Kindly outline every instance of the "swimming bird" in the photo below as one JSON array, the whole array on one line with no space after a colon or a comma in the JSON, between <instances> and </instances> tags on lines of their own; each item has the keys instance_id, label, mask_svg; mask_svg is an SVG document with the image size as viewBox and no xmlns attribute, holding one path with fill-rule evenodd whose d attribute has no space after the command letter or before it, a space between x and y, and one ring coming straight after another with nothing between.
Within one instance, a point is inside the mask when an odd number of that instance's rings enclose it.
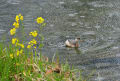
<instances>
[{"instance_id":1,"label":"swimming bird","mask_svg":"<svg viewBox=\"0 0 120 81\"><path fill-rule=\"evenodd\" d=\"M78 48L79 47L79 43L77 42L81 39L79 38L77 38L73 40L67 40L66 39L65 44L67 47Z\"/></svg>"}]
</instances>

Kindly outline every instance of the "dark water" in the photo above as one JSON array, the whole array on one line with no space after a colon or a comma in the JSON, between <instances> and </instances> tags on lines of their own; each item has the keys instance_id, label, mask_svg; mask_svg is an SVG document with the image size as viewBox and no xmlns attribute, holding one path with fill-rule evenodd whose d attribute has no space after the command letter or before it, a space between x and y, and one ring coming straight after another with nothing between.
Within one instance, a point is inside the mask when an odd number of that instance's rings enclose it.
<instances>
[{"instance_id":1,"label":"dark water","mask_svg":"<svg viewBox=\"0 0 120 81\"><path fill-rule=\"evenodd\" d=\"M85 70L85 74L87 77L87 74L93 72L91 71L95 70L94 76L91 78L91 81L120 81L120 1L118 0L0 0L0 39L2 39L2 35L4 34L8 36L9 36L9 29L12 28L12 24L14 20L15 15L19 13L21 13L24 15L25 31L28 32L34 29L35 29L35 21L34 21L37 17L41 16L46 19L47 26L44 28L43 33L45 37L43 52L43 54L51 58L57 53L60 58L60 61L63 62L68 61L70 65L74 65L77 69L78 68ZM64 45L65 40L68 39L72 38L74 39L76 37L80 37L83 41L84 42L79 42L80 46L77 51L73 48L66 48Z\"/></svg>"}]
</instances>

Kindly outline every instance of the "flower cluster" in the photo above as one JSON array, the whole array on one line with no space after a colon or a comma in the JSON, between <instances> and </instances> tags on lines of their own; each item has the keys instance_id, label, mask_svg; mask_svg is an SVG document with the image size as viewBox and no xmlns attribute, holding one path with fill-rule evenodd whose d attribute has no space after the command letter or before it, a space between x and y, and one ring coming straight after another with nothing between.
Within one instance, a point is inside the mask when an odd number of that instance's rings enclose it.
<instances>
[{"instance_id":1,"label":"flower cluster","mask_svg":"<svg viewBox=\"0 0 120 81\"><path fill-rule=\"evenodd\" d=\"M17 44L18 43L18 39L16 38L12 38L12 44Z\"/></svg>"},{"instance_id":2,"label":"flower cluster","mask_svg":"<svg viewBox=\"0 0 120 81\"><path fill-rule=\"evenodd\" d=\"M19 43L15 45L22 47L20 48L24 48L24 44Z\"/></svg>"},{"instance_id":3,"label":"flower cluster","mask_svg":"<svg viewBox=\"0 0 120 81\"><path fill-rule=\"evenodd\" d=\"M10 35L15 35L16 31L17 28L18 30L19 26L19 24L22 20L23 22L23 16L20 14L18 14L17 16L16 14L15 21L13 24L14 27L11 29L10 30ZM16 56L20 56L18 55L23 53L23 49L21 48L24 48L24 44L20 43L18 39L19 38L12 38L12 41L11 41L13 45L14 45L20 49L18 50L17 48L16 52ZM10 55L10 57L13 59L14 56L12 52Z\"/></svg>"},{"instance_id":4,"label":"flower cluster","mask_svg":"<svg viewBox=\"0 0 120 81\"><path fill-rule=\"evenodd\" d=\"M13 35L16 33L16 28L12 28L10 31L10 34Z\"/></svg>"},{"instance_id":5,"label":"flower cluster","mask_svg":"<svg viewBox=\"0 0 120 81\"><path fill-rule=\"evenodd\" d=\"M13 25L15 28L19 28L19 23L18 22L14 22Z\"/></svg>"},{"instance_id":6,"label":"flower cluster","mask_svg":"<svg viewBox=\"0 0 120 81\"><path fill-rule=\"evenodd\" d=\"M27 48L29 49L33 47L34 48L36 48L37 41L34 39L33 39L29 42L28 43ZM42 24L42 26L47 24L43 22L45 21L44 18L40 17L39 16L36 20L36 21L38 24ZM33 37L37 37L38 35L37 31L35 30L29 33L29 35Z\"/></svg>"},{"instance_id":7,"label":"flower cluster","mask_svg":"<svg viewBox=\"0 0 120 81\"><path fill-rule=\"evenodd\" d=\"M19 43L19 40L16 38L12 38L12 44L18 47L18 46L22 49L18 50L17 48L16 54L18 57L20 53L21 55L23 53L23 49L21 48L24 48L24 44ZM10 56L13 60L13 54L10 54Z\"/></svg>"},{"instance_id":8,"label":"flower cluster","mask_svg":"<svg viewBox=\"0 0 120 81\"><path fill-rule=\"evenodd\" d=\"M34 39L33 39L29 42L28 43L27 48L30 49L32 47L36 48L36 46L35 46L37 43L38 42Z\"/></svg>"},{"instance_id":9,"label":"flower cluster","mask_svg":"<svg viewBox=\"0 0 120 81\"><path fill-rule=\"evenodd\" d=\"M27 48L29 49L33 47L34 48L36 48L37 41L34 39L33 39L29 42L28 43ZM39 16L36 20L37 24L41 24L42 27L46 25L47 24L43 22L45 21L44 18L40 17ZM37 37L38 35L37 31L35 30L29 33L29 35L33 37Z\"/></svg>"},{"instance_id":10,"label":"flower cluster","mask_svg":"<svg viewBox=\"0 0 120 81\"><path fill-rule=\"evenodd\" d=\"M15 50L16 55L15 55L12 53L11 52L10 56L13 60L14 56L17 56L18 56L23 53L23 48L25 48L24 44L20 43L20 42L17 37L16 39L15 36L16 31L20 26L20 22L24 21L23 20L23 16L20 14L18 14L17 16L16 14L15 21L13 24L14 28L10 29L10 35L12 35L13 36L14 34L14 38L12 38L12 44L17 47L16 52ZM34 30L33 32L32 30L29 34L31 37L32 35L32 40L29 41L26 47L26 48L30 49L33 48L37 48L36 45L37 47L37 42L35 37L39 36L38 35L38 31ZM47 24L45 22L44 24L44 19L42 17L38 17L36 20L37 23L42 27L43 27Z\"/></svg>"},{"instance_id":11,"label":"flower cluster","mask_svg":"<svg viewBox=\"0 0 120 81\"><path fill-rule=\"evenodd\" d=\"M18 56L23 53L23 52L22 48L21 50L16 50L16 55ZM11 57L13 60L14 54L12 52L10 55L10 59Z\"/></svg>"},{"instance_id":12,"label":"flower cluster","mask_svg":"<svg viewBox=\"0 0 120 81\"><path fill-rule=\"evenodd\" d=\"M23 52L22 48L21 50L17 50L16 53L18 57L20 53L21 55Z\"/></svg>"},{"instance_id":13,"label":"flower cluster","mask_svg":"<svg viewBox=\"0 0 120 81\"><path fill-rule=\"evenodd\" d=\"M22 17L21 13L15 16L17 17L15 19L18 24L19 20L23 21L23 15Z\"/></svg>"},{"instance_id":14,"label":"flower cluster","mask_svg":"<svg viewBox=\"0 0 120 81\"><path fill-rule=\"evenodd\" d=\"M37 31L32 31L34 32L30 32L29 35L35 37L37 37L38 34Z\"/></svg>"},{"instance_id":15,"label":"flower cluster","mask_svg":"<svg viewBox=\"0 0 120 81\"><path fill-rule=\"evenodd\" d=\"M24 48L24 44L19 43L19 40L16 38L12 38L12 44L17 46L21 46L19 47Z\"/></svg>"},{"instance_id":16,"label":"flower cluster","mask_svg":"<svg viewBox=\"0 0 120 81\"><path fill-rule=\"evenodd\" d=\"M16 29L20 27L19 26L20 20L23 21L23 17L20 13L19 15L16 15L15 22L13 24L14 28L10 29L10 35L14 35L16 33Z\"/></svg>"}]
</instances>

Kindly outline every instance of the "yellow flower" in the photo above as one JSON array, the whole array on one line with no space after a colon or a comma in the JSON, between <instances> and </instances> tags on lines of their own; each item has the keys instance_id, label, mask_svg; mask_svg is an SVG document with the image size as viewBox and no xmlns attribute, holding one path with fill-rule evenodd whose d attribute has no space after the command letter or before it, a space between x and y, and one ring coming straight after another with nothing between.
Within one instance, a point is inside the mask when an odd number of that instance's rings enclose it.
<instances>
[{"instance_id":1,"label":"yellow flower","mask_svg":"<svg viewBox=\"0 0 120 81\"><path fill-rule=\"evenodd\" d=\"M21 55L23 52L22 48L21 50L17 50L17 55L18 57L20 53Z\"/></svg>"},{"instance_id":2,"label":"yellow flower","mask_svg":"<svg viewBox=\"0 0 120 81\"><path fill-rule=\"evenodd\" d=\"M27 48L29 49L30 48L34 45L38 43L37 42L35 39L33 39L29 42L28 43ZM34 48L36 48L35 46Z\"/></svg>"},{"instance_id":3,"label":"yellow flower","mask_svg":"<svg viewBox=\"0 0 120 81\"><path fill-rule=\"evenodd\" d=\"M12 39L12 44L15 44L16 43L16 39L14 39L16 38Z\"/></svg>"},{"instance_id":4,"label":"yellow flower","mask_svg":"<svg viewBox=\"0 0 120 81\"><path fill-rule=\"evenodd\" d=\"M18 43L18 39L16 38L12 38L12 44Z\"/></svg>"},{"instance_id":5,"label":"yellow flower","mask_svg":"<svg viewBox=\"0 0 120 81\"><path fill-rule=\"evenodd\" d=\"M32 35L33 37L37 37L38 34L37 31L33 31L32 33L31 31L29 35Z\"/></svg>"},{"instance_id":6,"label":"yellow flower","mask_svg":"<svg viewBox=\"0 0 120 81\"><path fill-rule=\"evenodd\" d=\"M21 51L17 50L17 56L19 56L20 52Z\"/></svg>"},{"instance_id":7,"label":"yellow flower","mask_svg":"<svg viewBox=\"0 0 120 81\"><path fill-rule=\"evenodd\" d=\"M13 35L16 33L16 29L14 28L13 27L10 31L10 34Z\"/></svg>"},{"instance_id":8,"label":"yellow flower","mask_svg":"<svg viewBox=\"0 0 120 81\"><path fill-rule=\"evenodd\" d=\"M16 19L15 17L16 22L19 22L19 15L16 15Z\"/></svg>"},{"instance_id":9,"label":"yellow flower","mask_svg":"<svg viewBox=\"0 0 120 81\"><path fill-rule=\"evenodd\" d=\"M21 47L24 48L24 44L17 43L16 45Z\"/></svg>"},{"instance_id":10,"label":"yellow flower","mask_svg":"<svg viewBox=\"0 0 120 81\"><path fill-rule=\"evenodd\" d=\"M25 45L21 44L21 47L24 48L24 46Z\"/></svg>"},{"instance_id":11,"label":"yellow flower","mask_svg":"<svg viewBox=\"0 0 120 81\"><path fill-rule=\"evenodd\" d=\"M31 45L27 45L28 50L30 47L31 49Z\"/></svg>"},{"instance_id":12,"label":"yellow flower","mask_svg":"<svg viewBox=\"0 0 120 81\"><path fill-rule=\"evenodd\" d=\"M34 38L32 41L29 42L32 44L37 44L37 42Z\"/></svg>"},{"instance_id":13,"label":"yellow flower","mask_svg":"<svg viewBox=\"0 0 120 81\"><path fill-rule=\"evenodd\" d=\"M22 20L23 22L23 17L20 12L18 15L21 21Z\"/></svg>"},{"instance_id":14,"label":"yellow flower","mask_svg":"<svg viewBox=\"0 0 120 81\"><path fill-rule=\"evenodd\" d=\"M22 48L20 51L20 54L24 53L23 52Z\"/></svg>"},{"instance_id":15,"label":"yellow flower","mask_svg":"<svg viewBox=\"0 0 120 81\"><path fill-rule=\"evenodd\" d=\"M38 17L36 20L38 24L40 24L44 22L44 19L42 17Z\"/></svg>"},{"instance_id":16,"label":"yellow flower","mask_svg":"<svg viewBox=\"0 0 120 81\"><path fill-rule=\"evenodd\" d=\"M10 57L11 58L13 59L13 54L11 52Z\"/></svg>"},{"instance_id":17,"label":"yellow flower","mask_svg":"<svg viewBox=\"0 0 120 81\"><path fill-rule=\"evenodd\" d=\"M14 22L13 25L14 26L16 27L14 28L19 28L19 23L18 22Z\"/></svg>"},{"instance_id":18,"label":"yellow flower","mask_svg":"<svg viewBox=\"0 0 120 81\"><path fill-rule=\"evenodd\" d=\"M33 47L36 49L36 46Z\"/></svg>"},{"instance_id":19,"label":"yellow flower","mask_svg":"<svg viewBox=\"0 0 120 81\"><path fill-rule=\"evenodd\" d=\"M23 21L23 16L20 16L20 20Z\"/></svg>"}]
</instances>

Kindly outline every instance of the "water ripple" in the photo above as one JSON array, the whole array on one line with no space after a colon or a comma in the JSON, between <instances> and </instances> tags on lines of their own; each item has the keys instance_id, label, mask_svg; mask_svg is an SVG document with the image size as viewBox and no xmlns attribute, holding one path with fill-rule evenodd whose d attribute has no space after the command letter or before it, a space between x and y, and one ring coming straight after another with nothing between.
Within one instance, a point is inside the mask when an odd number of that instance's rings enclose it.
<instances>
[{"instance_id":1,"label":"water ripple","mask_svg":"<svg viewBox=\"0 0 120 81\"><path fill-rule=\"evenodd\" d=\"M12 1L14 0L9 0L8 3L11 4L20 4L21 1L17 0L19 1L16 0Z\"/></svg>"}]
</instances>

